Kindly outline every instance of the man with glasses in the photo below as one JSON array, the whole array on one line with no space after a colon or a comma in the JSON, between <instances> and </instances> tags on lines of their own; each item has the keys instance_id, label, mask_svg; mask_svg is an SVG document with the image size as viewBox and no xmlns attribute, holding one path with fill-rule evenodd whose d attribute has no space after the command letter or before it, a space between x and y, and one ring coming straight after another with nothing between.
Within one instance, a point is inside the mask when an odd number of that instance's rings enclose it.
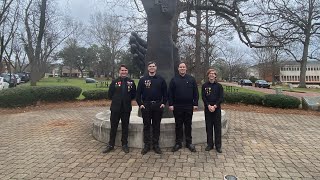
<instances>
[{"instance_id":1,"label":"man with glasses","mask_svg":"<svg viewBox=\"0 0 320 180\"><path fill-rule=\"evenodd\" d=\"M221 104L223 100L223 88L221 84L216 81L217 74L215 70L214 69L210 69L207 71L208 81L203 84L202 87L202 99L204 103L205 108L204 113L205 111L205 121L206 125L207 141L207 146L204 151L209 151L213 149L215 144L216 150L218 153L222 153L221 146L222 146L221 135ZM213 127L214 129L214 143L213 140Z\"/></svg>"},{"instance_id":2,"label":"man with glasses","mask_svg":"<svg viewBox=\"0 0 320 180\"><path fill-rule=\"evenodd\" d=\"M137 89L137 93L136 100L138 104L142 114L143 122L144 126L143 130L144 142L144 147L141 152L144 156L149 150L150 152L151 144L153 145L153 150L158 154L163 154L159 146L160 126L163 110L167 101L167 86L165 80L160 76L156 74L157 67L155 62L149 62L147 67L148 71L148 74L142 77L139 81ZM151 127L152 129L152 136L151 133Z\"/></svg>"}]
</instances>

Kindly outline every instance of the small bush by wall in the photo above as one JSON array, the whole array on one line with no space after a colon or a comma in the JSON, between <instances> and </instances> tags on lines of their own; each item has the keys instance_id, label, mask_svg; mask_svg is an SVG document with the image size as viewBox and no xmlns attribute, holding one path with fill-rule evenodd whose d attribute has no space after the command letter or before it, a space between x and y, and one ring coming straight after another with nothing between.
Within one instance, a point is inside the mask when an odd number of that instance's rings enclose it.
<instances>
[{"instance_id":1,"label":"small bush by wall","mask_svg":"<svg viewBox=\"0 0 320 180\"><path fill-rule=\"evenodd\" d=\"M296 97L284 95L274 94L267 94L269 95L265 95L265 97L263 101L263 105L268 107L285 108L298 108L301 102L300 99L296 98Z\"/></svg>"},{"instance_id":2,"label":"small bush by wall","mask_svg":"<svg viewBox=\"0 0 320 180\"><path fill-rule=\"evenodd\" d=\"M85 91L81 94L85 97L86 100L92 100L105 99L109 98L107 97L108 95L108 91L106 90L98 89L96 90L91 90Z\"/></svg>"}]
</instances>

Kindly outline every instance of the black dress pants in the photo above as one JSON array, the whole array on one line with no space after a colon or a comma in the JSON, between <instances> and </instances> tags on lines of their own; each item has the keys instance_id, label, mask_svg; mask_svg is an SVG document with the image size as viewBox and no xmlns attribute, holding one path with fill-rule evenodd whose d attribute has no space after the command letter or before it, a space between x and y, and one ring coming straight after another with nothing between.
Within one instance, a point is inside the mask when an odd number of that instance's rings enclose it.
<instances>
[{"instance_id":1,"label":"black dress pants","mask_svg":"<svg viewBox=\"0 0 320 180\"><path fill-rule=\"evenodd\" d=\"M216 148L221 148L222 144L221 139L221 109L217 109L213 112L211 112L207 109L205 109L205 121L206 125L207 141L208 146L212 146L213 147L215 143ZM215 139L213 143L213 129L214 131L214 135Z\"/></svg>"},{"instance_id":2,"label":"black dress pants","mask_svg":"<svg viewBox=\"0 0 320 180\"><path fill-rule=\"evenodd\" d=\"M173 111L175 119L175 126L176 140L176 144L180 144L181 146L183 139L183 126L184 128L185 137L186 141L186 145L192 144L192 122L193 110L192 108L190 109L176 109Z\"/></svg>"},{"instance_id":3,"label":"black dress pants","mask_svg":"<svg viewBox=\"0 0 320 180\"><path fill-rule=\"evenodd\" d=\"M147 103L143 106L145 106L145 109L141 109L142 116L143 120L143 133L144 143L146 146L150 146L152 144L153 146L157 146L159 145L160 129L161 120L163 112L163 108L160 108L161 103L157 103L151 104L152 103ZM151 134L152 131L152 136Z\"/></svg>"},{"instance_id":4,"label":"black dress pants","mask_svg":"<svg viewBox=\"0 0 320 180\"><path fill-rule=\"evenodd\" d=\"M128 143L128 129L130 116L130 112L115 112L111 111L111 114L110 118L111 124L110 137L109 144L110 146L114 146L115 144L115 140L118 127L120 119L121 119L122 134L122 138L121 139L122 145L127 145Z\"/></svg>"}]
</instances>

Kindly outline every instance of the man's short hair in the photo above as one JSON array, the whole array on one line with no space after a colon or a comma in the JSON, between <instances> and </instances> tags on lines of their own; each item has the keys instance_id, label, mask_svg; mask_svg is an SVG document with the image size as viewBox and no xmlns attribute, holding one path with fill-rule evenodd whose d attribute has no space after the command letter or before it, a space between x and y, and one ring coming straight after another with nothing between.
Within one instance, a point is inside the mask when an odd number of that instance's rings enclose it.
<instances>
[{"instance_id":1,"label":"man's short hair","mask_svg":"<svg viewBox=\"0 0 320 180\"><path fill-rule=\"evenodd\" d=\"M185 64L186 67L188 65L184 62L179 62L178 64L178 68L181 64Z\"/></svg>"},{"instance_id":2,"label":"man's short hair","mask_svg":"<svg viewBox=\"0 0 320 180\"><path fill-rule=\"evenodd\" d=\"M122 67L123 67L127 69L128 70L127 66L125 64L121 64L119 67L119 71L121 68Z\"/></svg>"},{"instance_id":3,"label":"man's short hair","mask_svg":"<svg viewBox=\"0 0 320 180\"><path fill-rule=\"evenodd\" d=\"M208 76L211 72L215 72L216 76L217 74L217 73L215 69L208 69L206 75Z\"/></svg>"},{"instance_id":4,"label":"man's short hair","mask_svg":"<svg viewBox=\"0 0 320 180\"><path fill-rule=\"evenodd\" d=\"M155 66L157 66L155 62L154 61L150 61L146 64L149 66L151 64L155 64Z\"/></svg>"}]
</instances>

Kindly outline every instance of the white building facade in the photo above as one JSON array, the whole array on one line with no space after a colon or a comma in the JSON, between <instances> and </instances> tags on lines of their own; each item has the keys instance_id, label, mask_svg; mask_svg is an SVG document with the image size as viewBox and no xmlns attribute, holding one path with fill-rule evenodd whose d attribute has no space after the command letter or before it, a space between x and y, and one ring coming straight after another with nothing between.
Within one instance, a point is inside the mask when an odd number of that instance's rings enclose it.
<instances>
[{"instance_id":1,"label":"white building facade","mask_svg":"<svg viewBox=\"0 0 320 180\"><path fill-rule=\"evenodd\" d=\"M288 62L283 62L280 67L280 81L286 83L298 84L300 80L300 63L294 61L290 61ZM306 84L316 84L320 85L320 62L318 61L309 61L307 62L306 71Z\"/></svg>"}]
</instances>

